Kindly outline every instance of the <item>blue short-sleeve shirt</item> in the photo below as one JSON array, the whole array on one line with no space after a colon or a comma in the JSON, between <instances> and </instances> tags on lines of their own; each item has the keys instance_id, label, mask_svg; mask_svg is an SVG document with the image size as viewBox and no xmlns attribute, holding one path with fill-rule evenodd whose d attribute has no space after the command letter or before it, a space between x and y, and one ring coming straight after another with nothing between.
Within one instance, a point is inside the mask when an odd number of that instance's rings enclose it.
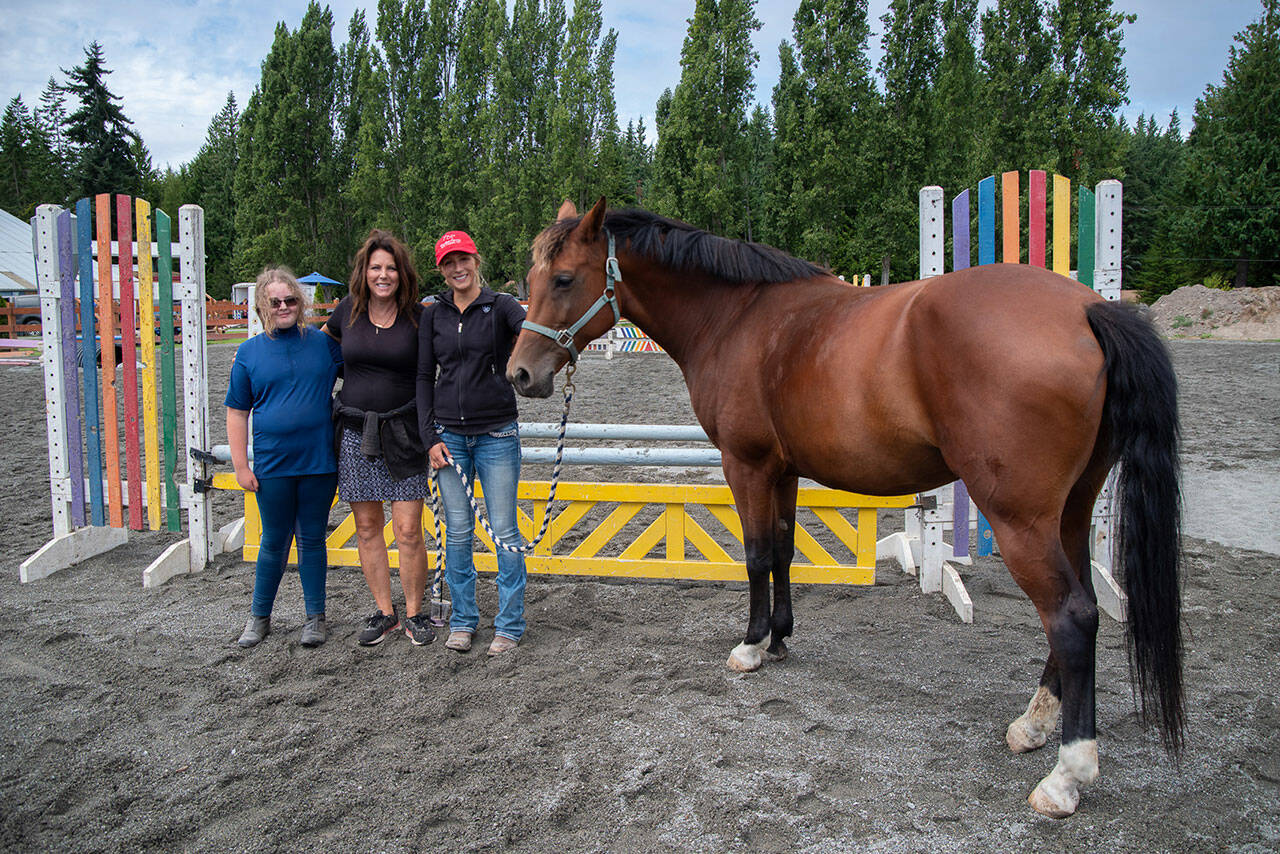
<instances>
[{"instance_id":1,"label":"blue short-sleeve shirt","mask_svg":"<svg viewBox=\"0 0 1280 854\"><path fill-rule=\"evenodd\" d=\"M338 469L334 450L331 395L342 359L340 344L315 328L300 329L296 326L269 336L262 332L239 346L234 359L225 405L230 408L252 412L253 472L259 478L333 473Z\"/></svg>"}]
</instances>

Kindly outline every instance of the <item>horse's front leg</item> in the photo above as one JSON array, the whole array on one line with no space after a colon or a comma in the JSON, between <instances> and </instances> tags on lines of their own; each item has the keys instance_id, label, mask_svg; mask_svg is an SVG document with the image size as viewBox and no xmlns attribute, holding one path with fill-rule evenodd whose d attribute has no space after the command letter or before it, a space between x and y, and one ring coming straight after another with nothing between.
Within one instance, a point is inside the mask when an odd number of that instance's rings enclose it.
<instances>
[{"instance_id":1,"label":"horse's front leg","mask_svg":"<svg viewBox=\"0 0 1280 854\"><path fill-rule=\"evenodd\" d=\"M753 671L761 667L763 650L768 645L771 633L771 617L769 580L773 557L772 541L758 531L751 533L745 516L743 521L746 564L749 586L749 613L746 637L732 651L728 661L728 668L741 672Z\"/></svg>"},{"instance_id":2,"label":"horse's front leg","mask_svg":"<svg viewBox=\"0 0 1280 854\"><path fill-rule=\"evenodd\" d=\"M772 568L773 588L773 608L770 644L765 654L774 661L786 658L787 650L784 639L793 633L793 618L789 572L794 553L796 507L798 479L793 476L781 478L775 486L774 507L778 515L774 527Z\"/></svg>"},{"instance_id":3,"label":"horse's front leg","mask_svg":"<svg viewBox=\"0 0 1280 854\"><path fill-rule=\"evenodd\" d=\"M724 470L742 522L749 592L749 613L746 637L732 651L727 663L729 668L741 672L749 672L760 668L763 652L769 643L775 621L770 606L770 577L775 567L778 518L775 496L776 478L765 472L763 466L744 463L728 453L723 453ZM790 599L788 590L785 595L785 611L786 629L790 631Z\"/></svg>"}]
</instances>

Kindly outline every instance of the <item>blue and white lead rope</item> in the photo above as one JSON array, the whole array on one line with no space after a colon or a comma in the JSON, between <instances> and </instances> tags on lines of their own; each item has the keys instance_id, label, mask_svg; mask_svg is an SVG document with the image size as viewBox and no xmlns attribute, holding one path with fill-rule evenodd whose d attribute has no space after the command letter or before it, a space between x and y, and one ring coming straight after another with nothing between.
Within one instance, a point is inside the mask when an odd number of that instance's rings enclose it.
<instances>
[{"instance_id":1,"label":"blue and white lead rope","mask_svg":"<svg viewBox=\"0 0 1280 854\"><path fill-rule=\"evenodd\" d=\"M494 531L485 515L480 510L468 479L461 467L450 458L450 462L460 478L471 506L474 517L479 520L497 548L513 553L526 554L532 552L547 532L551 518L551 506L554 500L560 475L569 411L575 388L572 378L577 366L572 361L567 368L564 389L564 402L549 493L544 510L541 528L532 540L521 545L512 545L502 541ZM435 523L437 561L431 591L433 601L440 601L442 572L444 567L444 536L441 520L438 480L439 470L432 469L430 477L430 488L432 512Z\"/></svg>"}]
</instances>

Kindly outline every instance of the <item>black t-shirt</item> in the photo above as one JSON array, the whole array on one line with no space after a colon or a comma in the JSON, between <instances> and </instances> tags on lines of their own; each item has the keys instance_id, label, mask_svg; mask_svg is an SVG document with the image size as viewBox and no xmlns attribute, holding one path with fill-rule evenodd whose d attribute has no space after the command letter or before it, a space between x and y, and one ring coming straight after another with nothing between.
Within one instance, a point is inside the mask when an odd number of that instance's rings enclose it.
<instances>
[{"instance_id":1,"label":"black t-shirt","mask_svg":"<svg viewBox=\"0 0 1280 854\"><path fill-rule=\"evenodd\" d=\"M343 404L367 411L384 412L395 410L414 398L417 366L418 330L416 324L422 313L422 306L415 302L411 307L412 317L401 311L390 328L381 329L373 325L365 311L351 323L352 300L348 295L340 301L326 323L326 329L341 343L345 372L340 398Z\"/></svg>"}]
</instances>

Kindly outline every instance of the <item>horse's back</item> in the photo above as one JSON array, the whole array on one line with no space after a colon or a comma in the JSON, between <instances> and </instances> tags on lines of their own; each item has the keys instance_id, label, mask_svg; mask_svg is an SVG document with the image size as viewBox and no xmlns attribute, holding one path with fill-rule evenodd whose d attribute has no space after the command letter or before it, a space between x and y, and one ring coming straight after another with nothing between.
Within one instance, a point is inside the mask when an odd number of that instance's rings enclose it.
<instances>
[{"instance_id":1,"label":"horse's back","mask_svg":"<svg viewBox=\"0 0 1280 854\"><path fill-rule=\"evenodd\" d=\"M989 467L1014 454L1028 454L1051 435L1063 448L1047 468L1065 473L1094 447L1104 392L1102 355L1085 316L1086 305L1099 299L1080 284L1042 269L1013 265L994 265L871 290L814 288L821 304L796 296L786 325L774 323L764 335L775 344L771 359L779 366L764 373L786 378L775 386L771 422L795 469L835 486L871 493L910 492L962 476L980 460Z\"/></svg>"}]
</instances>

